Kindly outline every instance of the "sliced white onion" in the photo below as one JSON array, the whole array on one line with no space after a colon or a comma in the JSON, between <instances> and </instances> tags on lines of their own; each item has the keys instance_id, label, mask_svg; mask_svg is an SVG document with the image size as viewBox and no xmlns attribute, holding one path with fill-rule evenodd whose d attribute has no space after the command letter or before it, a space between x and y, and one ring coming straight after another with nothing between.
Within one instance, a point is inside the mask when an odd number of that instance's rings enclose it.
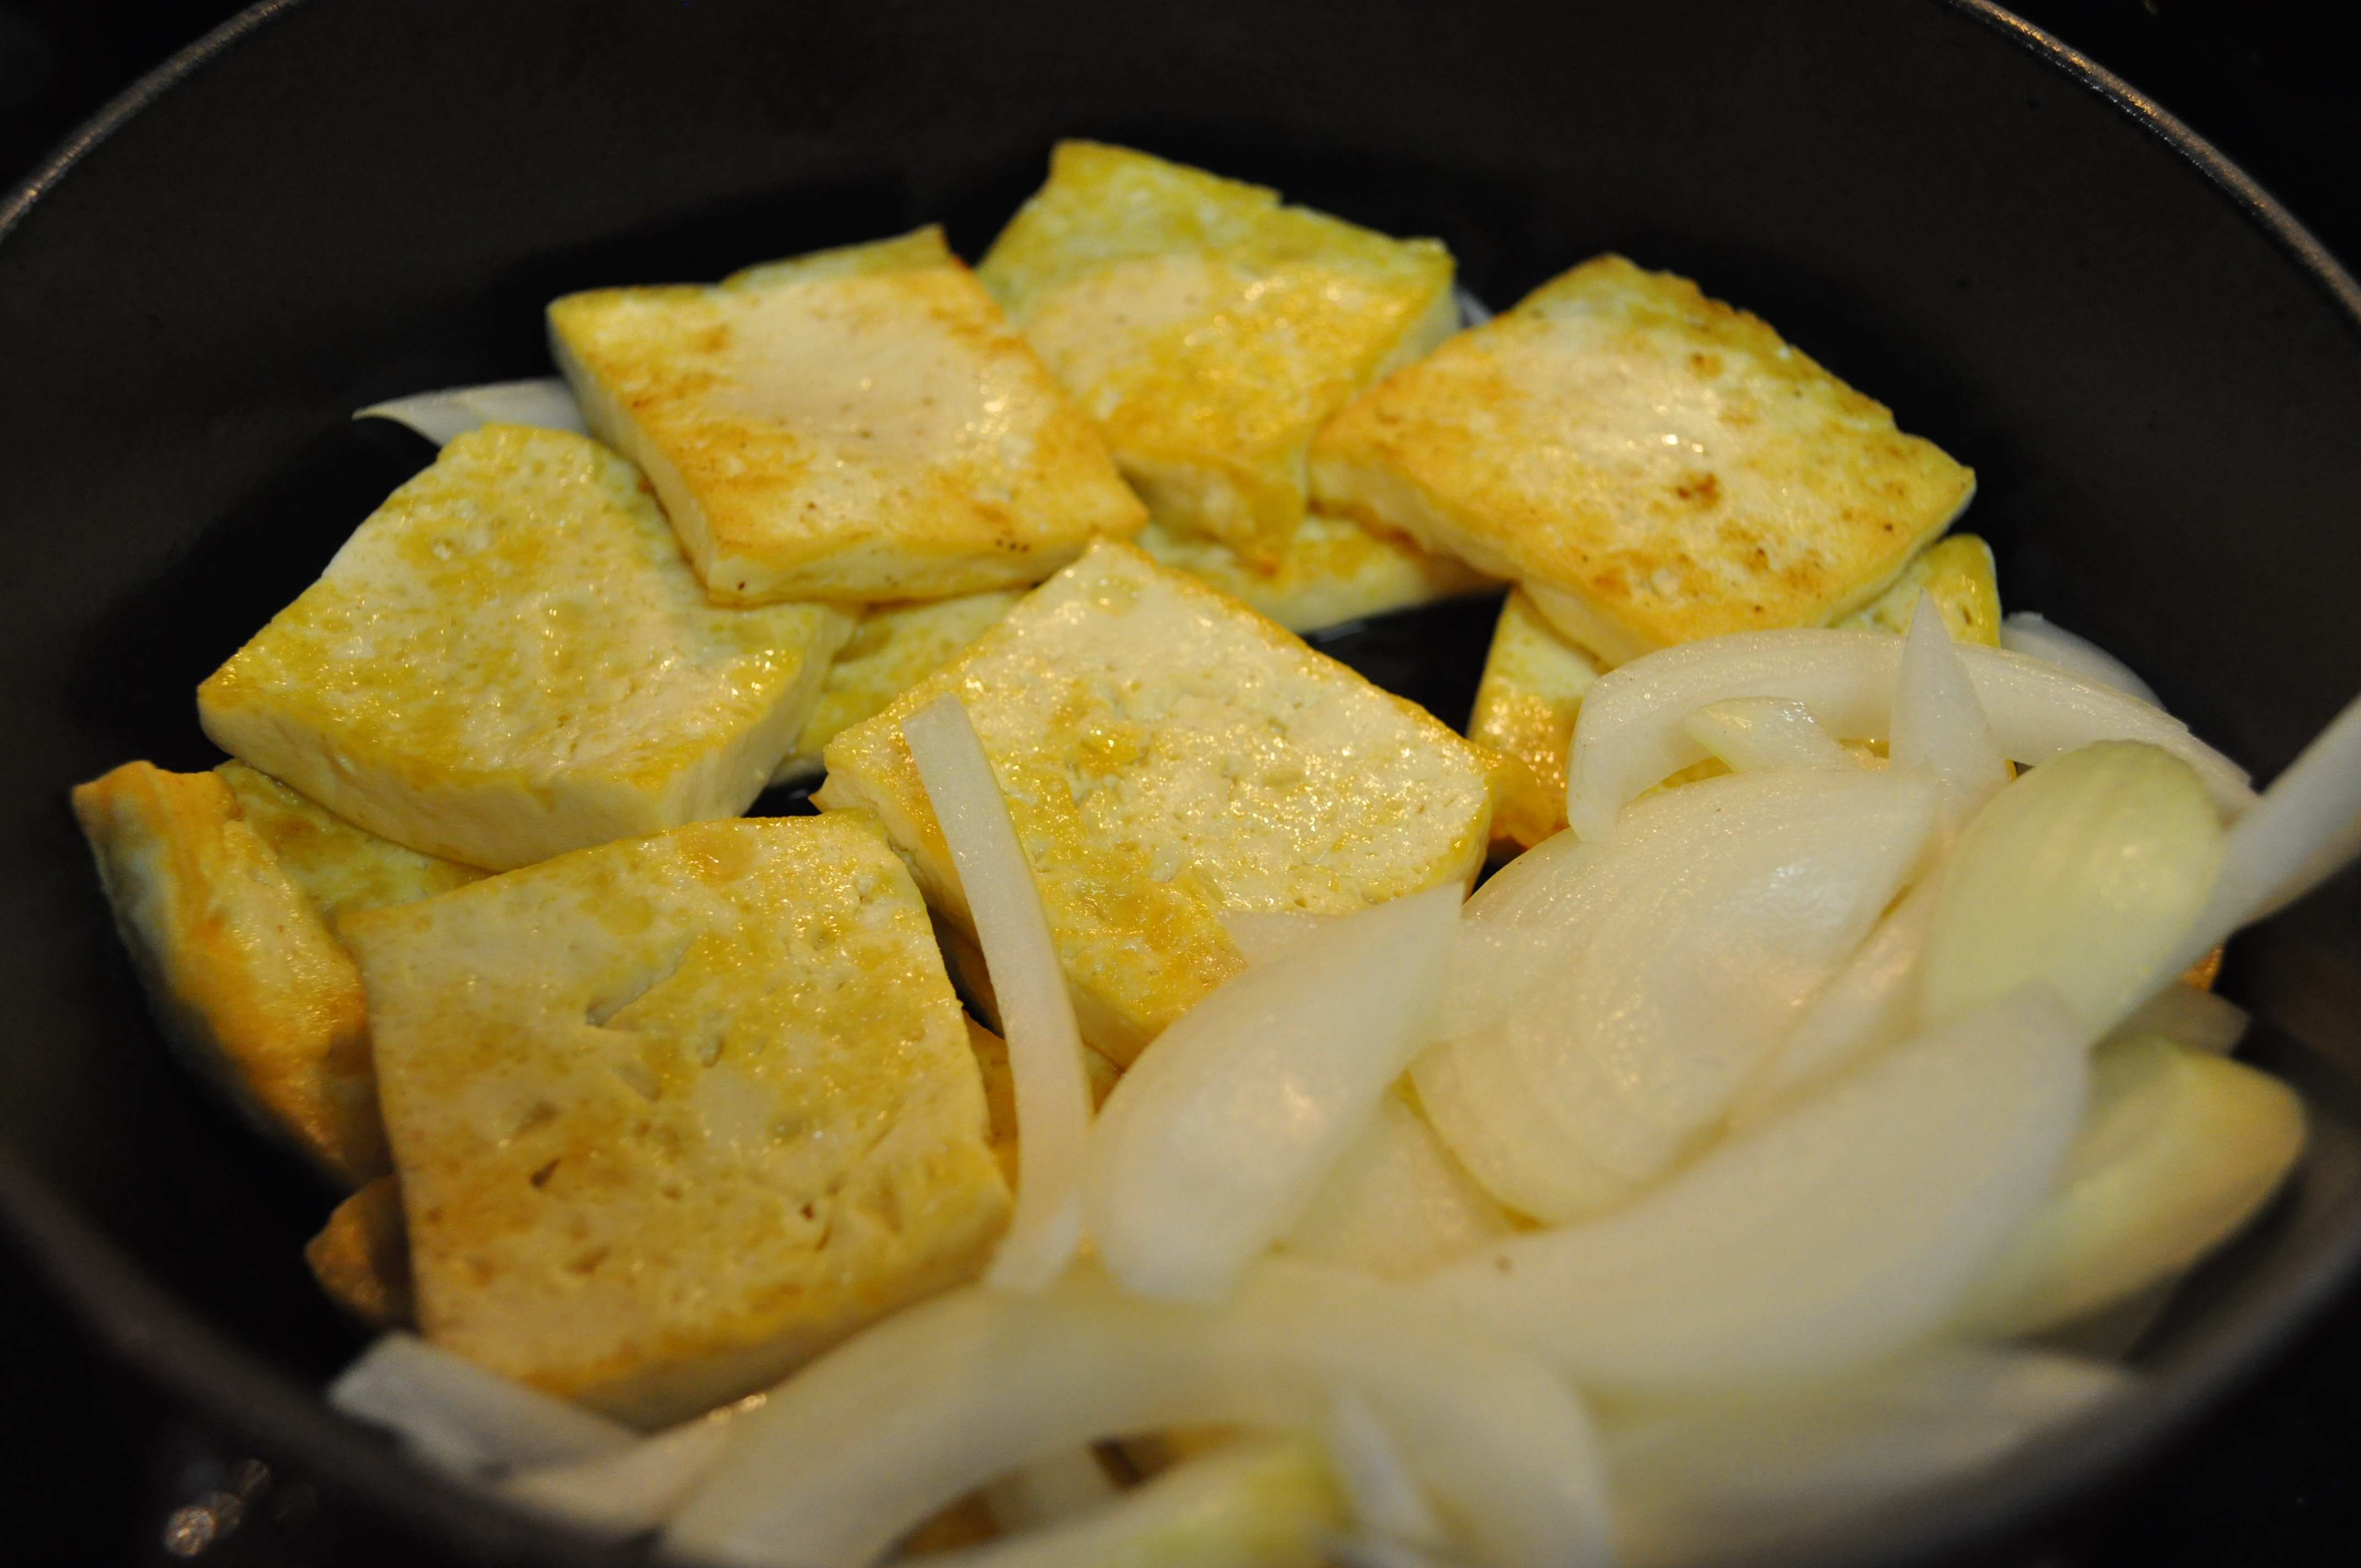
<instances>
[{"instance_id":1,"label":"sliced white onion","mask_svg":"<svg viewBox=\"0 0 2361 1568\"><path fill-rule=\"evenodd\" d=\"M1076 1255L1082 1233L1081 1175L1093 1110L1072 1005L1045 912L989 761L959 699L948 693L905 719L902 731L950 854L992 982L1009 1056L1018 1128L1019 1184L1013 1221L993 1260L986 1280L997 1288L1040 1290L1061 1272Z\"/></svg>"},{"instance_id":2,"label":"sliced white onion","mask_svg":"<svg viewBox=\"0 0 2361 1568\"><path fill-rule=\"evenodd\" d=\"M1391 1278L1405 1278L1425 1271L1513 1229L1505 1211L1470 1176L1420 1113L1398 1091L1381 1097L1374 1119L1335 1164L1302 1214L1281 1240L1285 1250L1311 1259Z\"/></svg>"},{"instance_id":3,"label":"sliced white onion","mask_svg":"<svg viewBox=\"0 0 2361 1568\"><path fill-rule=\"evenodd\" d=\"M424 1463L456 1475L485 1478L515 1468L574 1462L627 1451L638 1444L640 1436L623 1424L500 1376L402 1332L383 1335L329 1387L327 1401L343 1412L393 1431L407 1451Z\"/></svg>"},{"instance_id":4,"label":"sliced white onion","mask_svg":"<svg viewBox=\"0 0 2361 1568\"><path fill-rule=\"evenodd\" d=\"M545 378L448 389L388 400L357 411L354 419L384 418L405 425L439 446L487 423L497 422L587 433L586 424L568 384L562 378Z\"/></svg>"},{"instance_id":5,"label":"sliced white onion","mask_svg":"<svg viewBox=\"0 0 2361 1568\"><path fill-rule=\"evenodd\" d=\"M1513 1008L1475 1006L1444 1021L1454 1036L1421 1057L1412 1070L1423 1108L1445 1143L1484 1186L1509 1207L1545 1220L1570 1221L1610 1209L1661 1176L1721 1122L1736 1095L1813 995L1864 937L1918 860L1935 822L1936 788L1927 778L1850 768L1843 772L1785 770L1714 778L1638 803L1602 859L1562 858L1565 891L1528 882L1519 902L1551 915L1500 936L1473 927L1467 935L1497 964Z\"/></svg>"},{"instance_id":6,"label":"sliced white onion","mask_svg":"<svg viewBox=\"0 0 2361 1568\"><path fill-rule=\"evenodd\" d=\"M1164 1299L1213 1300L1303 1212L1330 1168L1373 1117L1379 1099L1420 1048L1443 991L1464 892L1455 881L1334 920L1279 957L1235 974L1194 1005L1148 1047L1109 1095L1091 1137L1084 1181L1087 1224L1105 1265L1134 1292Z\"/></svg>"},{"instance_id":7,"label":"sliced white onion","mask_svg":"<svg viewBox=\"0 0 2361 1568\"><path fill-rule=\"evenodd\" d=\"M1438 1552L1449 1546L1448 1533L1389 1431L1364 1399L1348 1388L1337 1398L1323 1432L1329 1464L1345 1497L1355 1526L1363 1533Z\"/></svg>"},{"instance_id":8,"label":"sliced white onion","mask_svg":"<svg viewBox=\"0 0 2361 1568\"><path fill-rule=\"evenodd\" d=\"M2234 1051L2251 1024L2251 1016L2243 1008L2213 992L2178 981L2168 984L2117 1028L2116 1037L2152 1034L2190 1048L2224 1056Z\"/></svg>"},{"instance_id":9,"label":"sliced white onion","mask_svg":"<svg viewBox=\"0 0 2361 1568\"><path fill-rule=\"evenodd\" d=\"M1463 327L1477 326L1494 318L1495 313L1464 285L1455 285L1454 295Z\"/></svg>"},{"instance_id":10,"label":"sliced white onion","mask_svg":"<svg viewBox=\"0 0 2361 1568\"><path fill-rule=\"evenodd\" d=\"M1889 726L1889 762L1893 767L1916 770L1937 779L1942 790L1945 833L1954 833L2010 780L2011 774L1964 664L1931 596L1924 592L1905 634Z\"/></svg>"},{"instance_id":11,"label":"sliced white onion","mask_svg":"<svg viewBox=\"0 0 2361 1568\"><path fill-rule=\"evenodd\" d=\"M2038 613L2022 610L2004 617L1999 632L2000 645L2006 650L2040 659L2122 691L2150 704L2162 707L2156 692L2125 663L2092 641L2055 625Z\"/></svg>"},{"instance_id":12,"label":"sliced white onion","mask_svg":"<svg viewBox=\"0 0 2361 1568\"><path fill-rule=\"evenodd\" d=\"M1998 1338L2037 1332L2094 1313L2177 1275L2240 1229L2278 1187L2302 1152L2306 1118L2300 1097L2278 1080L2235 1061L2150 1036L2113 1041L2093 1055L2092 1101L2056 1190L1970 1293L1958 1318L1962 1331Z\"/></svg>"},{"instance_id":13,"label":"sliced white onion","mask_svg":"<svg viewBox=\"0 0 2361 1568\"><path fill-rule=\"evenodd\" d=\"M1651 652L1607 674L1587 694L1571 748L1568 791L1569 822L1586 839L1609 837L1621 806L1669 775L1704 759L1706 751L1682 727L1686 716L1709 704L1749 696L1798 700L1839 740L1885 740L1903 642L1890 634L1867 630L1790 630L1709 638ZM2243 770L2191 735L2180 721L2149 704L2024 655L1971 646L1958 648L2004 756L2021 763L2038 763L2097 740L2138 740L2160 746L2195 767L2217 804L2235 816L2253 801Z\"/></svg>"},{"instance_id":14,"label":"sliced white onion","mask_svg":"<svg viewBox=\"0 0 2361 1568\"><path fill-rule=\"evenodd\" d=\"M1589 1422L1573 1394L1535 1357L1454 1319L1438 1319L1398 1288L1283 1259L1263 1263L1221 1308L1160 1305L1126 1296L1103 1271L1080 1267L1032 1298L967 1288L903 1311L837 1348L773 1392L769 1404L738 1425L730 1453L675 1520L665 1542L680 1555L757 1568L852 1568L865 1564L939 1507L1006 1469L1012 1456L1054 1452L1113 1434L1218 1421L1298 1431L1316 1429L1346 1388L1368 1402L1468 1554L1498 1566L1604 1563L1610 1552L1608 1514Z\"/></svg>"},{"instance_id":15,"label":"sliced white onion","mask_svg":"<svg viewBox=\"0 0 2361 1568\"><path fill-rule=\"evenodd\" d=\"M762 1400L760 1395L636 1442L629 1448L569 1463L537 1466L511 1474L500 1484L501 1492L515 1502L602 1539L624 1539L650 1531L662 1526L717 1464L727 1448L729 1421Z\"/></svg>"},{"instance_id":16,"label":"sliced white onion","mask_svg":"<svg viewBox=\"0 0 2361 1568\"><path fill-rule=\"evenodd\" d=\"M1789 1112L1725 1141L1664 1185L1601 1220L1492 1243L1413 1288L1542 1351L1586 1387L1642 1394L1824 1375L1872 1363L1935 1330L2047 1195L2081 1118L2087 1072L2081 1028L2053 996L2035 986L1890 1051Z\"/></svg>"},{"instance_id":17,"label":"sliced white onion","mask_svg":"<svg viewBox=\"0 0 2361 1568\"><path fill-rule=\"evenodd\" d=\"M2228 835L2221 881L2175 956L2187 958L2169 972L2179 974L2244 926L2265 917L2307 894L2361 853L2361 698L2355 699L2273 783L2257 806L2234 824Z\"/></svg>"},{"instance_id":18,"label":"sliced white onion","mask_svg":"<svg viewBox=\"0 0 2361 1568\"><path fill-rule=\"evenodd\" d=\"M1225 911L1218 917L1225 932L1249 965L1264 963L1294 947L1335 917L1308 911L1284 910L1280 911Z\"/></svg>"},{"instance_id":19,"label":"sliced white onion","mask_svg":"<svg viewBox=\"0 0 2361 1568\"><path fill-rule=\"evenodd\" d=\"M1320 1568L1323 1546L1342 1520L1335 1487L1317 1447L1301 1437L1246 1438L1174 1466L1137 1487L1049 1525L969 1549L919 1558L929 1568Z\"/></svg>"},{"instance_id":20,"label":"sliced white onion","mask_svg":"<svg viewBox=\"0 0 2361 1568\"><path fill-rule=\"evenodd\" d=\"M1653 1568L1750 1556L1780 1537L1836 1527L1849 1516L1935 1485L1971 1475L2043 1431L2075 1419L2136 1386L2132 1375L2103 1364L2049 1354L1955 1347L1931 1351L1872 1373L1772 1394L1657 1410L1615 1423L1605 1431L1626 1568Z\"/></svg>"},{"instance_id":21,"label":"sliced white onion","mask_svg":"<svg viewBox=\"0 0 2361 1568\"><path fill-rule=\"evenodd\" d=\"M1847 769L1860 766L1856 759L1825 731L1802 703L1773 697L1742 697L1709 704L1687 717L1683 728L1693 740L1736 772L1784 767Z\"/></svg>"},{"instance_id":22,"label":"sliced white onion","mask_svg":"<svg viewBox=\"0 0 2361 1568\"><path fill-rule=\"evenodd\" d=\"M1082 1445L1054 1451L1024 1463L983 1488L985 1504L999 1530L1012 1533L1048 1524L1085 1511L1115 1497L1118 1490L1092 1445Z\"/></svg>"},{"instance_id":23,"label":"sliced white onion","mask_svg":"<svg viewBox=\"0 0 2361 1568\"><path fill-rule=\"evenodd\" d=\"M2050 984L2094 1043L2179 971L2172 956L2215 884L2224 858L2223 828L2191 768L2156 747L2102 741L2036 768L1996 795L1962 835L1945 867L1922 972L1920 1015L1937 1024L2036 980Z\"/></svg>"},{"instance_id":24,"label":"sliced white onion","mask_svg":"<svg viewBox=\"0 0 2361 1568\"><path fill-rule=\"evenodd\" d=\"M1731 1126L1746 1126L1777 1112L1859 1061L1909 1036L1916 1030L1919 970L1937 906L1937 880L1923 880L1892 909L1817 996L1731 1106Z\"/></svg>"}]
</instances>

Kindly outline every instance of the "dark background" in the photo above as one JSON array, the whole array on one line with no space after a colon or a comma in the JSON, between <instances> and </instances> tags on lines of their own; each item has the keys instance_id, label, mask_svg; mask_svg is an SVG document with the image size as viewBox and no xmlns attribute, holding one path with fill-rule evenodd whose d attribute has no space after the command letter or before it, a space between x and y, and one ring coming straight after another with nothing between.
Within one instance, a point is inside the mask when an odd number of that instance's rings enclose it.
<instances>
[{"instance_id":1,"label":"dark background","mask_svg":"<svg viewBox=\"0 0 2361 1568\"><path fill-rule=\"evenodd\" d=\"M2336 6L2284 0L2023 0L2016 11L2120 74L2239 161L2351 266L2361 262L2361 190L2353 171L2361 146L2361 93L2354 90ZM19 1259L0 1251L0 1555L14 1563L170 1563L160 1538L172 1507L235 1481L203 1427L93 1364L71 1322L47 1304ZM2285 1367L2119 1505L2093 1536L2049 1560L2059 1563L2296 1567L2361 1561L2361 1302L2322 1328ZM63 135L130 82L239 7L219 0L0 0L0 188L28 171ZM302 1565L423 1562L394 1524L354 1523L284 1477L254 1505L252 1523L198 1561Z\"/></svg>"}]
</instances>

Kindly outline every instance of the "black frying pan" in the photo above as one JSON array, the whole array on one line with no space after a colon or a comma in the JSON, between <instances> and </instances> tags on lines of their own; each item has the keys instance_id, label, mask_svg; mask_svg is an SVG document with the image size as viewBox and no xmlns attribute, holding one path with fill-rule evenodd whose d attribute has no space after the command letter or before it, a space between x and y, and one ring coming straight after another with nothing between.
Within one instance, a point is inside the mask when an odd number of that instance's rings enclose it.
<instances>
[{"instance_id":1,"label":"black frying pan","mask_svg":"<svg viewBox=\"0 0 2361 1568\"><path fill-rule=\"evenodd\" d=\"M144 82L0 210L0 827L9 874L0 885L0 1212L113 1353L255 1444L424 1530L458 1561L613 1561L430 1480L316 1403L317 1384L357 1343L313 1288L297 1254L331 1200L243 1133L163 1058L116 948L63 799L67 785L131 756L203 766L190 687L312 576L355 522L430 454L403 431L346 422L363 402L434 385L544 372L538 307L557 291L595 283L712 277L755 259L942 221L971 257L1038 177L1052 137L1089 133L1213 166L1384 229L1444 236L1478 294L1501 303L1578 258L1611 246L1746 304L1981 472L1971 523L1998 547L2005 593L2114 647L2207 736L2268 778L2361 682L2361 292L2252 182L2109 77L1973 0L1324 5L1218 0L1150 8L1069 0L964 5L740 0L270 0ZM2306 1092L2316 1136L2302 1179L2256 1231L2191 1284L2147 1354L2149 1390L1966 1490L1924 1498L1791 1559L1822 1564L1972 1557L2026 1538L2136 1471L2325 1309L2361 1257L2361 883L2347 877L2241 944L2224 986L2262 1018L2255 1055ZM1481 652L1483 615L1445 609L1332 640L1332 649L1458 719Z\"/></svg>"}]
</instances>

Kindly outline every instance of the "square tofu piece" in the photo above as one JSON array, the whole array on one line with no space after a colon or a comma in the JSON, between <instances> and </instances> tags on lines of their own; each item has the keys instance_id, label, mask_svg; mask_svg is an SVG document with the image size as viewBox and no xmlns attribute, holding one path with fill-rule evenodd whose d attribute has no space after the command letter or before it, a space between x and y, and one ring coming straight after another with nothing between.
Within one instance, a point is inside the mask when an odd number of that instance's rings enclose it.
<instances>
[{"instance_id":1,"label":"square tofu piece","mask_svg":"<svg viewBox=\"0 0 2361 1568\"><path fill-rule=\"evenodd\" d=\"M871 607L829 669L819 700L787 758L779 766L773 783L785 784L818 776L823 768L823 749L836 735L883 709L897 696L957 655L996 622L1024 596L1017 590L998 590L940 600Z\"/></svg>"},{"instance_id":2,"label":"square tofu piece","mask_svg":"<svg viewBox=\"0 0 2361 1568\"><path fill-rule=\"evenodd\" d=\"M343 822L272 780L234 762L208 773L177 774L137 761L76 788L71 797L119 929L168 1044L270 1136L293 1147L343 1186L357 1186L388 1169L359 975L333 932L343 913L418 900L475 881L482 872L409 850Z\"/></svg>"},{"instance_id":3,"label":"square tofu piece","mask_svg":"<svg viewBox=\"0 0 2361 1568\"><path fill-rule=\"evenodd\" d=\"M742 606L804 598L858 603L940 598L1035 583L1076 556L1092 537L1136 532L1145 513L1116 471L1098 432L1062 389L932 227L905 237L751 269L720 285L607 289L558 299L547 313L553 350L592 431L643 466L714 602Z\"/></svg>"},{"instance_id":4,"label":"square tofu piece","mask_svg":"<svg viewBox=\"0 0 2361 1568\"><path fill-rule=\"evenodd\" d=\"M1429 554L1403 539L1378 533L1347 519L1308 513L1268 570L1251 565L1232 547L1202 534L1179 534L1152 521L1137 543L1159 562L1217 587L1291 631L1306 632L1487 587L1492 581L1453 557Z\"/></svg>"},{"instance_id":5,"label":"square tofu piece","mask_svg":"<svg viewBox=\"0 0 2361 1568\"><path fill-rule=\"evenodd\" d=\"M414 905L353 917L346 930L368 987L386 1122L402 1188L418 1322L433 1342L494 1370L640 1425L671 1422L766 1385L874 1319L972 1276L1005 1224L1010 1195L994 1155L979 1067L916 887L872 821L841 816L709 822L574 853Z\"/></svg>"},{"instance_id":6,"label":"square tofu piece","mask_svg":"<svg viewBox=\"0 0 2361 1568\"><path fill-rule=\"evenodd\" d=\"M1953 641L1990 647L1999 647L2001 611L1993 557L1987 542L1972 534L1957 534L1941 539L1914 557L1886 591L1869 605L1834 623L1844 628L1906 632L1922 592L1932 595Z\"/></svg>"},{"instance_id":7,"label":"square tofu piece","mask_svg":"<svg viewBox=\"0 0 2361 1568\"><path fill-rule=\"evenodd\" d=\"M1842 384L1753 316L1706 298L1691 282L1607 255L1548 282L1509 313L1463 334L1347 408L1322 432L1312 459L1316 501L1521 582L1552 623L1609 666L1670 643L1733 631L1824 624L1867 604L1969 501L1974 477L1927 441L1898 433L1889 410Z\"/></svg>"},{"instance_id":8,"label":"square tofu piece","mask_svg":"<svg viewBox=\"0 0 2361 1568\"><path fill-rule=\"evenodd\" d=\"M1386 372L1426 352L1457 326L1450 254L1435 240L1397 240L1305 208L1282 206L1277 192L1115 147L1069 141L1054 149L1049 181L1014 217L979 267L979 275L1055 372L1100 422L1118 461L1158 520L1175 531L1217 538L1268 569L1305 514L1307 447L1326 419Z\"/></svg>"},{"instance_id":9,"label":"square tofu piece","mask_svg":"<svg viewBox=\"0 0 2361 1568\"><path fill-rule=\"evenodd\" d=\"M955 872L899 729L902 718L942 692L959 695L991 760L1040 891L1086 1042L1122 1065L1243 961L1220 919L1228 911L1343 913L1475 873L1485 851L1495 761L1412 705L1390 696L1227 597L1122 544L1102 544L1026 598L962 655L827 748L828 782L814 798L826 809L865 808L877 814L939 911L972 936Z\"/></svg>"},{"instance_id":10,"label":"square tofu piece","mask_svg":"<svg viewBox=\"0 0 2361 1568\"><path fill-rule=\"evenodd\" d=\"M319 580L199 687L200 718L218 745L368 830L426 852L493 870L529 864L568 850L742 811L761 790L813 708L829 660L853 626L844 612L815 605L728 610L709 604L637 471L598 443L567 433L495 424L458 438L358 528Z\"/></svg>"},{"instance_id":11,"label":"square tofu piece","mask_svg":"<svg viewBox=\"0 0 2361 1568\"><path fill-rule=\"evenodd\" d=\"M1595 661L1565 641L1542 616L1522 589L1511 589L1502 607L1467 726L1469 737L1506 758L1509 779L1492 825L1495 840L1521 849L1532 848L1565 827L1570 742L1583 696L1601 674Z\"/></svg>"}]
</instances>

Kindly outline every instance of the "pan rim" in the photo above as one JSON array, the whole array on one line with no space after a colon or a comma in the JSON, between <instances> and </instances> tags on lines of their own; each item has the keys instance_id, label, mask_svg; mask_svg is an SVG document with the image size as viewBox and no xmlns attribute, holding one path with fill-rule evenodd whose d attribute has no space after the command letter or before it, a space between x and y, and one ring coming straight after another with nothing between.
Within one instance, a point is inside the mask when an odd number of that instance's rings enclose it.
<instances>
[{"instance_id":1,"label":"pan rim","mask_svg":"<svg viewBox=\"0 0 2361 1568\"><path fill-rule=\"evenodd\" d=\"M179 1303L0 1140L0 1225L33 1272L72 1309L82 1331L165 1390L269 1452L289 1455L354 1499L473 1553L591 1565L640 1561L636 1554L503 1505L489 1495L398 1460L382 1438L330 1409L313 1390ZM2169 1381L2157 1381L1969 1485L1919 1496L1864 1519L1841 1541L1801 1541L1756 1563L1895 1564L1946 1559L2030 1531L2139 1470L2285 1355L2361 1273L2361 1203L2348 1203L2334 1245L2320 1250L2228 1331L2212 1332ZM2361 284L2274 195L2202 136L2112 71L1992 0L1933 0L1938 7L2000 37L2109 105L2196 170L2239 217L2257 227L2361 337ZM183 82L310 0L258 0L138 79L74 130L0 197L0 244L83 159Z\"/></svg>"}]
</instances>

